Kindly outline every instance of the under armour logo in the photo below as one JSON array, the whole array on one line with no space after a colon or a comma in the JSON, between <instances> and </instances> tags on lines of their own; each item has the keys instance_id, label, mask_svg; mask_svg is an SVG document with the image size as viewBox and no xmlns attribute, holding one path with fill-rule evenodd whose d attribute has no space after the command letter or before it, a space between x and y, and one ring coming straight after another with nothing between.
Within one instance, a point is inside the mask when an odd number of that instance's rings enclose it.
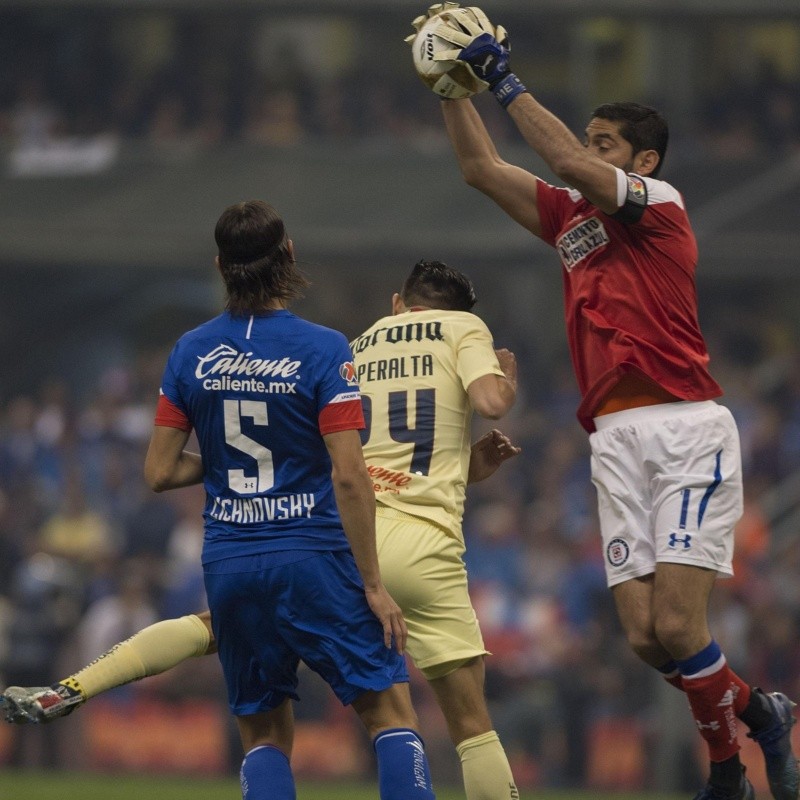
<instances>
[{"instance_id":1,"label":"under armour logo","mask_svg":"<svg viewBox=\"0 0 800 800\"><path fill-rule=\"evenodd\" d=\"M687 533L684 537L680 537L675 533L671 533L669 537L669 548L677 548L679 543L683 545L683 550L691 548L691 535Z\"/></svg>"},{"instance_id":2,"label":"under armour logo","mask_svg":"<svg viewBox=\"0 0 800 800\"><path fill-rule=\"evenodd\" d=\"M718 731L721 727L718 721L713 721L708 724L702 724L699 720L695 720L699 730L707 729L713 731Z\"/></svg>"}]
</instances>

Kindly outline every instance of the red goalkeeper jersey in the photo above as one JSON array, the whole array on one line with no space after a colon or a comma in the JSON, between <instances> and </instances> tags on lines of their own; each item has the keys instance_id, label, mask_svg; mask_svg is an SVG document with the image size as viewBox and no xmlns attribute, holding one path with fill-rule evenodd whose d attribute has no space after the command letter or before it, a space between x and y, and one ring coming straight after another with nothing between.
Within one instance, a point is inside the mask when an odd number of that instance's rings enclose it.
<instances>
[{"instance_id":1,"label":"red goalkeeper jersey","mask_svg":"<svg viewBox=\"0 0 800 800\"><path fill-rule=\"evenodd\" d=\"M708 352L698 323L695 278L697 246L680 193L664 181L630 175L628 179L634 189L646 194L646 207L640 220L629 225L597 209L575 190L554 187L539 180L537 202L541 221L542 239L556 248L563 266L565 312L569 348L582 399L577 418L588 432L594 431L593 415L603 399L624 374L644 375L670 393L682 399L696 401L718 397L723 393L708 371Z\"/></svg>"}]
</instances>

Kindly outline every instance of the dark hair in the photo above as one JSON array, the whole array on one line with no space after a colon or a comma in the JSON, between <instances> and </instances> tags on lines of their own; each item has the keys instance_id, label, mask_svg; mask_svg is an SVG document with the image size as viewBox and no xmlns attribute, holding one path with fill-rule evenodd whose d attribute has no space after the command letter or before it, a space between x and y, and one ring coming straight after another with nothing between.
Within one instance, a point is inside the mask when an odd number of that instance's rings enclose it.
<instances>
[{"instance_id":1,"label":"dark hair","mask_svg":"<svg viewBox=\"0 0 800 800\"><path fill-rule=\"evenodd\" d=\"M470 280L462 273L438 261L419 260L404 283L400 294L406 306L421 305L439 309L470 311L477 301L475 290Z\"/></svg>"},{"instance_id":2,"label":"dark hair","mask_svg":"<svg viewBox=\"0 0 800 800\"><path fill-rule=\"evenodd\" d=\"M645 150L656 150L660 161L650 176L656 178L664 162L669 136L668 125L664 117L655 108L631 102L615 102L601 105L593 111L592 117L622 123L619 127L619 134L632 145L634 155Z\"/></svg>"},{"instance_id":3,"label":"dark hair","mask_svg":"<svg viewBox=\"0 0 800 800\"><path fill-rule=\"evenodd\" d=\"M222 213L215 227L215 240L217 245L220 270L227 290L226 309L237 316L265 311L273 300L288 301L301 296L309 282L297 268L290 250L283 221L274 208L264 201L250 200L230 206Z\"/></svg>"}]
</instances>

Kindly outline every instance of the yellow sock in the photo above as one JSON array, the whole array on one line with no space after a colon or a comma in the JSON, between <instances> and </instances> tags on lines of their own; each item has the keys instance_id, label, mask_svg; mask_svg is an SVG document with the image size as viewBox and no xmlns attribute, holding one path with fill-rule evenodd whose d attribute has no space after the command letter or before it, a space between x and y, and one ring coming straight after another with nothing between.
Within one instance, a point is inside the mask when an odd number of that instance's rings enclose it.
<instances>
[{"instance_id":1,"label":"yellow sock","mask_svg":"<svg viewBox=\"0 0 800 800\"><path fill-rule=\"evenodd\" d=\"M118 644L61 683L80 692L87 699L112 688L149 676L164 672L190 657L204 655L210 642L210 635L203 621L194 614L183 617L159 622L141 630L128 639Z\"/></svg>"},{"instance_id":2,"label":"yellow sock","mask_svg":"<svg viewBox=\"0 0 800 800\"><path fill-rule=\"evenodd\" d=\"M491 731L458 743L456 748L461 761L466 796L468 800L519 800L519 794L505 752L495 731Z\"/></svg>"}]
</instances>

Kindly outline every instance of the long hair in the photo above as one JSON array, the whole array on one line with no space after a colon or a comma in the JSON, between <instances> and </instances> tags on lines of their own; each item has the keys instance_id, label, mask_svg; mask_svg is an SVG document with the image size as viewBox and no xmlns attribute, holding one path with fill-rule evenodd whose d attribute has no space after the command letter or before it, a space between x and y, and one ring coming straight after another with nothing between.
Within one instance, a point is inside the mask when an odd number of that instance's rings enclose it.
<instances>
[{"instance_id":1,"label":"long hair","mask_svg":"<svg viewBox=\"0 0 800 800\"><path fill-rule=\"evenodd\" d=\"M230 206L222 213L216 225L214 235L218 250L219 265L226 289L226 309L234 315L247 315L267 310L274 300L288 302L301 296L309 282L296 266L288 244L289 240L282 219L271 205L261 200L250 200Z\"/></svg>"},{"instance_id":2,"label":"long hair","mask_svg":"<svg viewBox=\"0 0 800 800\"><path fill-rule=\"evenodd\" d=\"M474 288L470 280L462 273L438 261L420 260L413 268L409 276L404 283L400 293L405 306L421 305L438 309L470 311L477 301Z\"/></svg>"},{"instance_id":3,"label":"long hair","mask_svg":"<svg viewBox=\"0 0 800 800\"><path fill-rule=\"evenodd\" d=\"M666 120L657 110L651 107L631 102L615 102L601 105L592 112L592 117L620 123L619 134L632 145L634 155L644 150L655 150L659 156L659 163L650 175L654 178L658 176L664 161L668 143L669 134Z\"/></svg>"}]
</instances>

